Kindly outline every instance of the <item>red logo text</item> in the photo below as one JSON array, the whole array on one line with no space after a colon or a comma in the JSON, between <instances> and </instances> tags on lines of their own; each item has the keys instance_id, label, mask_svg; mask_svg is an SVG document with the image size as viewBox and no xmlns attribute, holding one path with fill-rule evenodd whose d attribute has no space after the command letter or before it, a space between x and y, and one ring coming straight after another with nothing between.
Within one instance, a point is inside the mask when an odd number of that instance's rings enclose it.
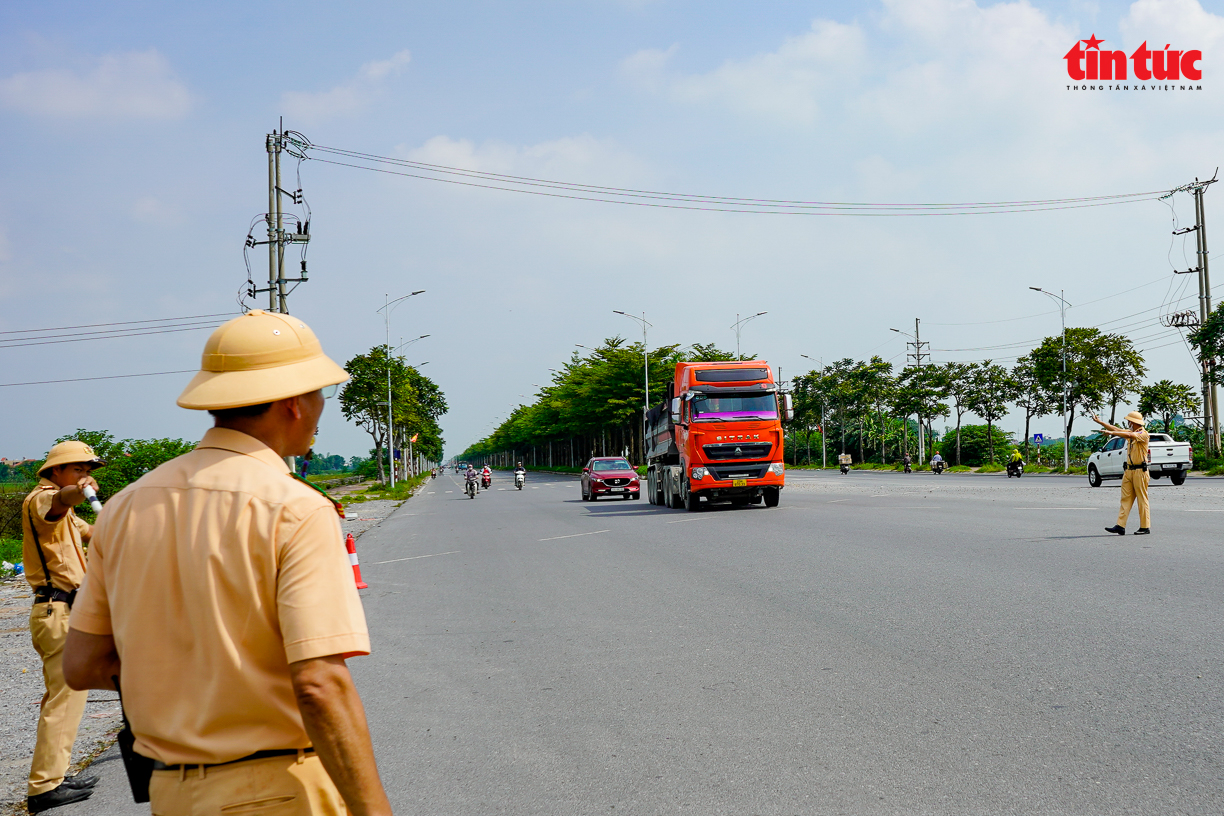
<instances>
[{"instance_id":1,"label":"red logo text","mask_svg":"<svg viewBox=\"0 0 1224 816\"><path fill-rule=\"evenodd\" d=\"M1169 43L1161 50L1149 50L1146 40L1128 57L1122 50L1101 50L1099 45L1105 41L1097 39L1094 33L1090 39L1078 41L1065 56L1068 76L1074 80L1128 80L1128 60L1132 67L1133 75L1136 80L1201 80L1202 71L1198 64L1202 58L1202 50L1171 50Z\"/></svg>"}]
</instances>

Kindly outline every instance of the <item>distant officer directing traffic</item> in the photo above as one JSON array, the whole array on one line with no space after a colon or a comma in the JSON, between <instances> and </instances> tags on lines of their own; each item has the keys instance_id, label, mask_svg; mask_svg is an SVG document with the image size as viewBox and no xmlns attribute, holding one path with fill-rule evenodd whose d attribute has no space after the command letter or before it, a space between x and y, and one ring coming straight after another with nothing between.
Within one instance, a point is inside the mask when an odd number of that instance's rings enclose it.
<instances>
[{"instance_id":1,"label":"distant officer directing traffic","mask_svg":"<svg viewBox=\"0 0 1224 816\"><path fill-rule=\"evenodd\" d=\"M1139 535L1150 534L1150 509L1148 493L1149 479L1148 466L1149 434L1145 429L1145 418L1138 411L1132 411L1125 418L1130 426L1128 431L1107 423L1095 415L1091 418L1101 425L1105 434L1128 439L1121 488L1121 505L1117 524L1105 530L1120 535L1125 535L1125 527L1132 506L1137 499L1140 526L1134 534Z\"/></svg>"},{"instance_id":2,"label":"distant officer directing traffic","mask_svg":"<svg viewBox=\"0 0 1224 816\"><path fill-rule=\"evenodd\" d=\"M100 516L90 553L90 576L74 609L65 657L66 678L75 688L111 688L120 679L123 704L135 736L135 753L153 759L148 795L157 816L219 816L223 814L391 814L390 806L378 775L365 714L345 659L370 652L367 628L334 503L291 473L284 457L306 454L328 397L349 375L325 355L313 332L299 318L256 310L221 325L206 342L200 371L177 400L181 407L210 411L215 421L195 450L159 466L112 498Z\"/></svg>"},{"instance_id":3,"label":"distant officer directing traffic","mask_svg":"<svg viewBox=\"0 0 1224 816\"><path fill-rule=\"evenodd\" d=\"M41 702L34 753L27 788L27 808L32 814L88 798L98 777L66 778L73 746L87 699L87 692L74 690L66 684L63 669L63 653L69 629L69 614L86 573L86 557L82 546L91 540L92 527L76 515L73 508L86 500L84 488L98 486L90 472L104 464L84 442L72 440L55 444L39 471L39 482L22 504L23 554L26 577L35 592L29 622L33 644L41 659L46 690Z\"/></svg>"}]
</instances>

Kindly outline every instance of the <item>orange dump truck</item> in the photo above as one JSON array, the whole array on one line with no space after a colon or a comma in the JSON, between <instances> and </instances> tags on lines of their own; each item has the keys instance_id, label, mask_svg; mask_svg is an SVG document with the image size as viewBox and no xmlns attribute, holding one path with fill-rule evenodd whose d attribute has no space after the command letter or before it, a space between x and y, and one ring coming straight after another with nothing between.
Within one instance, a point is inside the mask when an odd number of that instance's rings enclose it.
<instances>
[{"instance_id":1,"label":"orange dump truck","mask_svg":"<svg viewBox=\"0 0 1224 816\"><path fill-rule=\"evenodd\" d=\"M778 506L784 481L782 420L792 417L788 396L780 393L768 363L760 361L704 363L677 363L673 382L669 383L666 401L647 412L647 496L651 503L696 511L713 502Z\"/></svg>"}]
</instances>

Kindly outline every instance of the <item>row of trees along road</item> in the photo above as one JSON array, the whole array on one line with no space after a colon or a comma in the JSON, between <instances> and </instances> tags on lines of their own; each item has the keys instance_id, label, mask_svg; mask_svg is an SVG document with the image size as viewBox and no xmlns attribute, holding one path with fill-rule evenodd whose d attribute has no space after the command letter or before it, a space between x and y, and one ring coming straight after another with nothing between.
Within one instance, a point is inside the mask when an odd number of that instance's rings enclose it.
<instances>
[{"instance_id":1,"label":"row of trees along road","mask_svg":"<svg viewBox=\"0 0 1224 816\"><path fill-rule=\"evenodd\" d=\"M465 461L489 461L508 468L518 459L531 466L578 467L593 455L615 455L627 450L632 461L642 462L643 396L646 357L643 343L629 343L621 337L613 337L584 357L576 350L560 370L555 371L551 384L542 388L533 404L517 406L489 436L468 447L458 458ZM735 355L710 344L696 344L683 350L680 345L663 346L649 351L650 405L663 401L668 383L674 378L675 364L681 361L715 362L736 360Z\"/></svg>"},{"instance_id":2,"label":"row of trees along road","mask_svg":"<svg viewBox=\"0 0 1224 816\"><path fill-rule=\"evenodd\" d=\"M988 360L968 363L956 362L907 367L894 374L892 365L877 356L866 362L844 359L797 377L794 382L796 416L791 426L810 449L814 428L827 433L836 449L858 453L858 461L893 461L918 448L910 432L925 434L924 451L933 450L933 420L955 417L955 464L961 464L961 431L966 415L975 415L986 422L986 439L995 439L995 424L1013 407L1025 415L1026 452L1033 419L1062 413L1065 388L1067 416L1065 439L1071 439L1076 417L1108 410L1111 422L1116 422L1117 410L1133 394L1138 394L1140 411L1161 418L1155 427L1169 430L1175 416L1197 412L1200 403L1192 387L1163 380L1143 388L1142 381L1147 372L1144 360L1128 338L1091 328L1067 328L1065 376L1063 372L1063 335L1049 337L1009 368ZM993 463L996 445L984 445Z\"/></svg>"},{"instance_id":3,"label":"row of trees along road","mask_svg":"<svg viewBox=\"0 0 1224 816\"><path fill-rule=\"evenodd\" d=\"M390 385L395 448L407 455L408 443L412 436L418 436L412 450L431 462L441 462L444 442L438 421L448 410L444 394L433 381L405 362L403 356L395 356L388 345L378 345L365 354L354 356L344 365L351 378L343 387L339 399L344 417L369 433L373 441L379 479L387 482L385 453L388 449L388 376Z\"/></svg>"}]
</instances>

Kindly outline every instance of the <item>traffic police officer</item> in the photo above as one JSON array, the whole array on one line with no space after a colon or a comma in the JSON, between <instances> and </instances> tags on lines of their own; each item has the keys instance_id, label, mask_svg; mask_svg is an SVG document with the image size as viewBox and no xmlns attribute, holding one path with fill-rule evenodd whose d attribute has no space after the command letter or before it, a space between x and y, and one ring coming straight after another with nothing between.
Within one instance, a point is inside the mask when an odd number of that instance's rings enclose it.
<instances>
[{"instance_id":1,"label":"traffic police officer","mask_svg":"<svg viewBox=\"0 0 1224 816\"><path fill-rule=\"evenodd\" d=\"M66 679L76 688L110 688L119 682L137 753L153 760L148 797L157 816L216 816L239 813L314 814L391 814L377 770L364 711L344 659L369 652L369 637L333 502L292 475L284 457L306 454L326 400L349 375L325 355L313 332L298 318L256 310L221 325L206 342L201 369L178 399L180 407L209 410L215 422L195 450L157 467L111 499L97 526L90 552L90 575L74 608L65 659Z\"/></svg>"},{"instance_id":2,"label":"traffic police officer","mask_svg":"<svg viewBox=\"0 0 1224 816\"><path fill-rule=\"evenodd\" d=\"M30 812L36 813L90 797L96 777L64 778L71 760L72 749L87 699L87 692L70 689L63 675L63 651L69 628L69 612L85 577L86 560L82 545L90 541L92 528L75 514L73 507L85 500L83 487L98 487L90 472L104 464L89 446L79 441L67 441L55 444L39 471L40 481L22 504L23 550L25 574L34 591L35 600L29 620L33 644L42 659L46 691L42 699L34 753L28 782L27 805Z\"/></svg>"},{"instance_id":3,"label":"traffic police officer","mask_svg":"<svg viewBox=\"0 0 1224 816\"><path fill-rule=\"evenodd\" d=\"M1107 532L1123 535L1131 508L1137 499L1140 525L1135 535L1150 534L1150 508L1148 494L1149 477L1148 468L1149 434L1145 429L1145 418L1137 411L1132 411L1126 417L1130 430L1124 430L1103 421L1096 415L1091 418L1102 426L1104 434L1128 439L1121 489L1121 505L1117 523L1114 527L1106 528Z\"/></svg>"}]
</instances>

